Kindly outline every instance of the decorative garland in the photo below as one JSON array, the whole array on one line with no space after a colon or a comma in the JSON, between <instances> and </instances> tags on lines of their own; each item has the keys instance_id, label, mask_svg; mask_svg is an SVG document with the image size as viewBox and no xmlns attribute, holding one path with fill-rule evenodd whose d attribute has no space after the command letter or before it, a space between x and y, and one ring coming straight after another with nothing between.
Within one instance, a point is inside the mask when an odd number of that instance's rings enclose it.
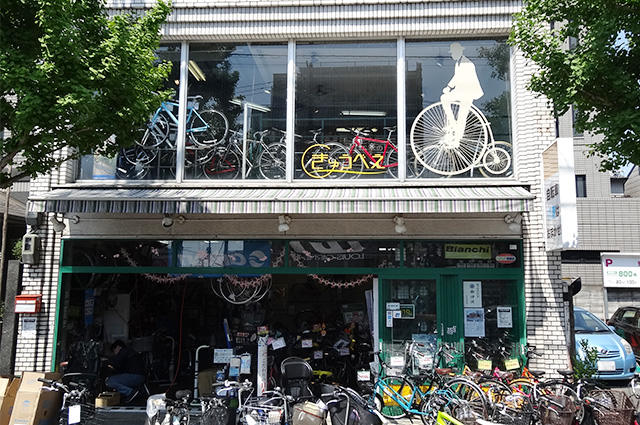
<instances>
[{"instance_id":1,"label":"decorative garland","mask_svg":"<svg viewBox=\"0 0 640 425\"><path fill-rule=\"evenodd\" d=\"M315 280L318 283L335 288L350 288L361 285L373 278L374 275L370 274L351 281L345 281L339 282L324 278L316 274L308 274L308 276ZM307 267L302 263L301 258L302 256L296 253L292 254L292 258L298 267L303 268Z\"/></svg>"},{"instance_id":2,"label":"decorative garland","mask_svg":"<svg viewBox=\"0 0 640 425\"><path fill-rule=\"evenodd\" d=\"M142 273L142 276L152 281L152 282L166 284L175 283L183 281L189 276L189 274L173 275L168 274L166 275L151 274L147 273ZM117 258L121 255L128 265L132 267L138 267L139 265L133 260L128 252L122 247L119 254L115 254L113 258ZM152 253L155 255L159 255L157 248L152 248Z\"/></svg>"},{"instance_id":3,"label":"decorative garland","mask_svg":"<svg viewBox=\"0 0 640 425\"><path fill-rule=\"evenodd\" d=\"M231 274L225 274L219 279L226 279L232 284L243 288L247 288L261 286L267 284L272 278L272 274L266 274L251 278L246 278ZM334 288L350 288L362 285L374 277L372 274L366 275L354 280L337 282L320 276L316 274L308 274L308 276L320 284ZM171 275L162 275L146 273L141 273L144 277L156 283L170 284L183 281L191 274ZM125 249L121 247L120 254L113 255L115 259L121 255L128 265L132 267L137 267L139 266ZM284 258L284 248L273 261L272 267L278 267L282 265ZM298 267L303 268L307 267L302 263L300 255L293 254L292 258ZM152 248L152 254L159 255L157 248Z\"/></svg>"},{"instance_id":4,"label":"decorative garland","mask_svg":"<svg viewBox=\"0 0 640 425\"><path fill-rule=\"evenodd\" d=\"M233 285L238 286L245 288L254 287L268 283L271 280L272 276L271 274L265 274L257 277L249 278L241 278L236 275L226 274L220 278L229 280ZM283 264L284 256L284 248L272 262L272 267L278 267Z\"/></svg>"}]
</instances>

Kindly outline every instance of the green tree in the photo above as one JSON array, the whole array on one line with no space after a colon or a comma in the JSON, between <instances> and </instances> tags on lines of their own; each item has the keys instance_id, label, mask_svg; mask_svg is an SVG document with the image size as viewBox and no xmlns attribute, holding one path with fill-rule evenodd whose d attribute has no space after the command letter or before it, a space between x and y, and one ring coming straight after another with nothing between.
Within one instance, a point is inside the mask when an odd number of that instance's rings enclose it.
<instances>
[{"instance_id":1,"label":"green tree","mask_svg":"<svg viewBox=\"0 0 640 425\"><path fill-rule=\"evenodd\" d=\"M143 16L128 14L108 17L103 0L0 0L0 90L0 129L6 129L0 148L0 186L7 187L14 181L27 176L33 177L56 168L66 160L95 152L111 156L122 146L131 145L151 114L169 94L161 90L170 70L170 63L159 63L155 54L160 42L160 30L170 11L170 5L161 0ZM61 148L71 147L69 155L61 155ZM8 172L8 164L13 172L11 176Z\"/></svg>"},{"instance_id":2,"label":"green tree","mask_svg":"<svg viewBox=\"0 0 640 425\"><path fill-rule=\"evenodd\" d=\"M628 162L640 164L640 53L637 48L640 35L640 2L636 0L530 0L525 2L522 12L516 15L509 42L522 50L525 56L537 65L538 69L530 82L531 89L548 97L556 114L564 114L573 105L576 111L575 124L577 130L603 135L603 140L590 146L590 154L603 156L601 170L617 170Z\"/></svg>"}]
</instances>

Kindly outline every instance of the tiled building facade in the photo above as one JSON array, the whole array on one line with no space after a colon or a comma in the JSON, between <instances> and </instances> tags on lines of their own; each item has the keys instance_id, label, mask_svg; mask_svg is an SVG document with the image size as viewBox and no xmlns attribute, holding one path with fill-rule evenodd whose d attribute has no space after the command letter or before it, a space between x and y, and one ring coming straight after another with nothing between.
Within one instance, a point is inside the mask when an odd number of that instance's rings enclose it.
<instances>
[{"instance_id":1,"label":"tiled building facade","mask_svg":"<svg viewBox=\"0 0 640 425\"><path fill-rule=\"evenodd\" d=\"M38 179L31 186L32 210L46 213L45 223L37 232L43 242L40 264L25 266L22 293L43 294L43 309L37 316L36 334L19 331L15 371L50 370L62 357L61 335L66 325L59 313L68 301L59 291L63 284L60 274L61 239L99 242L104 239L176 240L217 239L221 240L284 239L275 229L279 215L290 214L292 218L286 240L349 239L384 241L397 241L391 217L402 214L408 229L401 235L405 247L417 240L460 241L516 241L511 245L521 247L520 275L512 281L522 283L514 297L513 321L525 320L517 336L520 342L536 345L544 357L532 361L549 371L568 367L564 274L560 253L545 251L542 151L556 140L555 122L543 99L525 89L532 68L517 50L512 50L508 58L509 69L508 92L510 108L511 172L491 178L465 174L460 178L432 175L422 178L410 178L409 171L395 179L298 181L289 170L286 178L276 182L252 181L235 185L211 180L182 181L78 181L78 164L70 164L49 177ZM179 43L183 51L189 43L278 43L289 52L286 71L289 83L295 81L294 46L353 41L384 42L397 47L399 60L395 64L403 75L406 63L403 51L413 41L465 44L477 40L505 40L519 1L343 1L317 0L313 1L283 1L173 2L173 10L163 30L163 43ZM403 106L397 119L399 154L410 156L410 125L403 125ZM288 150L295 146L292 88L287 88L286 123ZM149 6L139 2L108 2L111 13ZM164 214L184 214L185 223L166 228L158 225ZM518 214L522 217L521 228L515 233L505 227L505 214ZM55 233L48 217L65 213L67 230ZM154 192L162 197L151 201L131 195L138 190ZM456 305L454 323L464 324L462 300ZM378 311L374 321L379 321L380 339L384 339L384 311ZM119 198L131 201L138 210L115 207ZM403 81L398 87L399 99L412 98ZM420 193L422 197L407 200L396 194L404 191ZM213 199L227 189L234 193L225 208L225 199ZM524 207L505 207L503 198L492 194L496 191L506 192L506 204L518 203ZM451 306L439 298L438 318ZM499 281L502 268L497 268L486 280ZM443 269L436 279L439 286L450 275ZM460 199L444 199L445 190L459 194ZM202 207L195 213L181 207L183 203ZM257 210L242 214L242 209L257 202ZM186 78L187 61L183 55L181 78ZM445 338L444 321L439 318L439 335ZM398 277L380 277L380 288L390 281ZM294 168L294 154L287 154L288 167ZM349 195L334 195L342 189L349 190ZM326 210L303 206L316 203ZM469 196L467 191L480 191L480 195ZM452 333L456 333L456 326L446 326ZM472 279L460 277L455 284ZM77 224L68 220L77 214ZM157 210L151 202L162 204ZM111 207L98 206L103 201Z\"/></svg>"}]
</instances>

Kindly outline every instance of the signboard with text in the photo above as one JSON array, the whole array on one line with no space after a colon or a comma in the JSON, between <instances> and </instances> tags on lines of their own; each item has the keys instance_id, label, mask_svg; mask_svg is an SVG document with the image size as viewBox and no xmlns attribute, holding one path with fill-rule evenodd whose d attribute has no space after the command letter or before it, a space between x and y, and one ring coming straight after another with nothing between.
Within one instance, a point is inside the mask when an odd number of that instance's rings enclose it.
<instances>
[{"instance_id":1,"label":"signboard with text","mask_svg":"<svg viewBox=\"0 0 640 425\"><path fill-rule=\"evenodd\" d=\"M604 288L640 288L640 253L601 253L601 259L603 282Z\"/></svg>"},{"instance_id":2,"label":"signboard with text","mask_svg":"<svg viewBox=\"0 0 640 425\"><path fill-rule=\"evenodd\" d=\"M573 140L569 138L558 138L552 145L543 152L543 162L544 190L543 197L545 209L545 219L546 251L563 250L577 247L578 240L576 197L573 151Z\"/></svg>"}]
</instances>

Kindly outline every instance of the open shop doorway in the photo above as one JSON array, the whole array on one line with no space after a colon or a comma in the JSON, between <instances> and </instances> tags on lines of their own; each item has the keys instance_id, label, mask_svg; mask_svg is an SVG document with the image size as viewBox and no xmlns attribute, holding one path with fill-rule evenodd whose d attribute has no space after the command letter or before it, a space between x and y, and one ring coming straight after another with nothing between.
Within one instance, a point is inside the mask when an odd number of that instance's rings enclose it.
<instances>
[{"instance_id":1,"label":"open shop doorway","mask_svg":"<svg viewBox=\"0 0 640 425\"><path fill-rule=\"evenodd\" d=\"M95 274L90 276L68 274L64 276L61 291L61 307L58 319L57 362L67 361L76 356L75 365L86 365L86 353L77 349L90 343L94 350L91 356L106 360L111 355L110 347L114 340L123 340L143 356L147 373L146 383L150 393L172 393L180 389L193 389L204 395L214 380L231 378L257 380L259 329L266 331L267 342L268 386L281 385L280 362L287 357L298 356L307 360L316 371L326 371L319 377L348 386L357 387L356 373L359 368L368 368L371 359L373 318L373 277L341 275L267 275L248 278L227 276L221 277L166 276L143 274ZM109 372L98 364L91 363L91 372L97 375L96 391L108 390L103 383ZM230 362L229 356L250 359L247 366L237 371ZM243 295L255 290L257 295L251 299L243 299Z\"/></svg>"}]
</instances>

